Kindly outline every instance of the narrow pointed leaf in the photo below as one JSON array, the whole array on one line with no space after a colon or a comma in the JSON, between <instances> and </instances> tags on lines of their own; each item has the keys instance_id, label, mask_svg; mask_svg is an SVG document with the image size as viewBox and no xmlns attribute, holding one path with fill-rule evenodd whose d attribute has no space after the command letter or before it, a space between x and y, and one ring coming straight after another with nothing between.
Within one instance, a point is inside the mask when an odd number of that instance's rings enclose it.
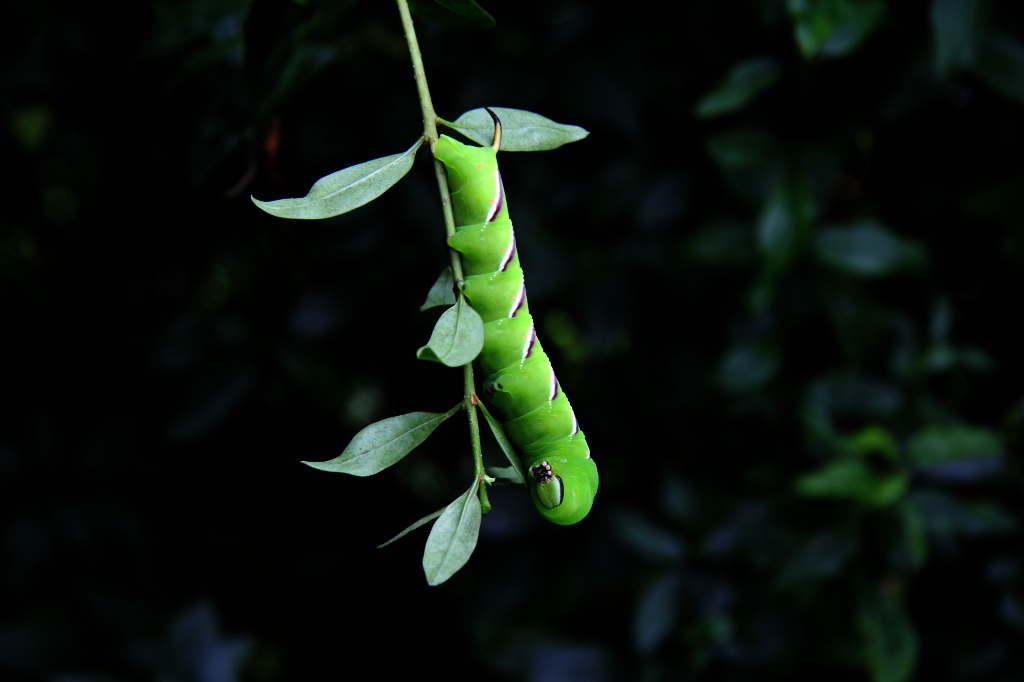
<instances>
[{"instance_id":1,"label":"narrow pointed leaf","mask_svg":"<svg viewBox=\"0 0 1024 682\"><path fill-rule=\"evenodd\" d=\"M824 265L858 276L867 278L883 276L921 267L925 262L925 256L921 247L896 235L874 220L864 219L846 226L834 226L822 228L816 238L814 246L817 257Z\"/></svg>"},{"instance_id":2,"label":"narrow pointed leaf","mask_svg":"<svg viewBox=\"0 0 1024 682\"><path fill-rule=\"evenodd\" d=\"M536 151L554 149L568 143L584 139L590 132L578 126L558 123L532 112L516 109L497 107L490 107L500 119L502 128L501 151ZM457 130L463 135L484 146L489 146L493 143L494 123L487 111L482 107L465 113L453 122L441 121L446 125Z\"/></svg>"},{"instance_id":3,"label":"narrow pointed leaf","mask_svg":"<svg viewBox=\"0 0 1024 682\"><path fill-rule=\"evenodd\" d=\"M794 23L794 37L805 60L819 55L826 58L840 57L855 51L879 24L886 11L886 4L881 0L787 0L786 4Z\"/></svg>"},{"instance_id":4,"label":"narrow pointed leaf","mask_svg":"<svg viewBox=\"0 0 1024 682\"><path fill-rule=\"evenodd\" d=\"M469 306L461 295L456 304L443 313L436 324L427 345L417 350L417 358L441 363L451 367L458 367L472 362L483 348L483 323L478 313Z\"/></svg>"},{"instance_id":5,"label":"narrow pointed leaf","mask_svg":"<svg viewBox=\"0 0 1024 682\"><path fill-rule=\"evenodd\" d=\"M910 497L910 501L922 515L927 531L939 544L948 548L958 538L980 537L1013 532L1018 527L1018 521L1008 510L996 503L988 500L973 502L968 502L955 496L936 490L923 489L916 492Z\"/></svg>"},{"instance_id":6,"label":"narrow pointed leaf","mask_svg":"<svg viewBox=\"0 0 1024 682\"><path fill-rule=\"evenodd\" d=\"M325 462L302 462L316 469L333 472L340 472L362 477L377 473L399 461L421 443L443 422L464 407L461 402L445 413L415 412L382 420L368 426L356 434L340 456Z\"/></svg>"},{"instance_id":7,"label":"narrow pointed leaf","mask_svg":"<svg viewBox=\"0 0 1024 682\"><path fill-rule=\"evenodd\" d=\"M279 217L294 219L321 219L336 216L359 207L377 198L401 179L411 168L416 152L423 142L421 137L412 147L405 152L377 159L343 169L322 178L316 182L305 197L264 202L252 198L253 202L264 211Z\"/></svg>"},{"instance_id":8,"label":"narrow pointed leaf","mask_svg":"<svg viewBox=\"0 0 1024 682\"><path fill-rule=\"evenodd\" d=\"M411 10L416 16L448 28L462 30L472 30L492 28L497 24L494 18L473 0L410 0L409 5Z\"/></svg>"},{"instance_id":9,"label":"narrow pointed leaf","mask_svg":"<svg viewBox=\"0 0 1024 682\"><path fill-rule=\"evenodd\" d=\"M770 57L756 57L736 64L718 87L704 96L695 108L695 115L699 118L710 118L733 112L742 108L763 91L775 84L780 74L779 62Z\"/></svg>"},{"instance_id":10,"label":"narrow pointed leaf","mask_svg":"<svg viewBox=\"0 0 1024 682\"><path fill-rule=\"evenodd\" d=\"M833 461L816 471L804 475L797 480L796 488L798 493L808 497L839 499L852 499L872 507L884 507L895 503L904 497L909 485L909 477L904 471L883 475L875 474L863 459L841 458Z\"/></svg>"},{"instance_id":11,"label":"narrow pointed leaf","mask_svg":"<svg viewBox=\"0 0 1024 682\"><path fill-rule=\"evenodd\" d=\"M875 590L865 589L860 598L858 618L864 649L864 661L874 682L905 682L912 677L918 654L918 637L904 606L902 596L894 590Z\"/></svg>"},{"instance_id":12,"label":"narrow pointed leaf","mask_svg":"<svg viewBox=\"0 0 1024 682\"><path fill-rule=\"evenodd\" d=\"M974 427L964 424L946 424L937 423L929 425L912 435L908 443L908 461L914 468L927 474L931 477L952 482L966 483L981 480L998 472L1003 465L1004 446L998 433L985 428Z\"/></svg>"},{"instance_id":13,"label":"narrow pointed leaf","mask_svg":"<svg viewBox=\"0 0 1024 682\"><path fill-rule=\"evenodd\" d=\"M478 405L493 433L499 445L514 469L521 482L525 482L527 480L525 468L519 456L516 452L505 434L502 424L492 416L482 401L478 401Z\"/></svg>"},{"instance_id":14,"label":"narrow pointed leaf","mask_svg":"<svg viewBox=\"0 0 1024 682\"><path fill-rule=\"evenodd\" d=\"M813 194L807 180L801 176L792 176L780 180L763 206L757 225L757 244L764 257L767 272L774 278L788 268L804 248L816 210Z\"/></svg>"},{"instance_id":15,"label":"narrow pointed leaf","mask_svg":"<svg viewBox=\"0 0 1024 682\"><path fill-rule=\"evenodd\" d=\"M467 562L476 546L482 515L481 506L477 495L478 479L464 494L447 506L432 528L426 544L423 559L423 566L428 584L433 586L445 582Z\"/></svg>"},{"instance_id":16,"label":"narrow pointed leaf","mask_svg":"<svg viewBox=\"0 0 1024 682\"><path fill-rule=\"evenodd\" d=\"M682 560L686 554L685 541L675 533L650 520L647 516L636 510L620 509L609 518L612 534L620 542L643 558L654 563L674 563Z\"/></svg>"},{"instance_id":17,"label":"narrow pointed leaf","mask_svg":"<svg viewBox=\"0 0 1024 682\"><path fill-rule=\"evenodd\" d=\"M1003 95L1019 104L1024 104L1024 45L1015 37L999 31L990 31L980 51L976 67L978 75L992 87Z\"/></svg>"},{"instance_id":18,"label":"narrow pointed leaf","mask_svg":"<svg viewBox=\"0 0 1024 682\"><path fill-rule=\"evenodd\" d=\"M669 573L657 579L649 586L641 597L633 620L633 634L635 646L640 652L648 654L654 651L670 634L678 616L678 598L682 581L677 573Z\"/></svg>"},{"instance_id":19,"label":"narrow pointed leaf","mask_svg":"<svg viewBox=\"0 0 1024 682\"><path fill-rule=\"evenodd\" d=\"M443 305L452 305L456 303L456 298L454 292L454 282L451 267L449 266L444 269L436 281L432 286L423 305L421 305L420 310L424 311L430 308Z\"/></svg>"},{"instance_id":20,"label":"narrow pointed leaf","mask_svg":"<svg viewBox=\"0 0 1024 682\"><path fill-rule=\"evenodd\" d=\"M511 467L487 467L485 471L490 476L495 479L495 483L501 485L520 485L524 483L516 468Z\"/></svg>"},{"instance_id":21,"label":"narrow pointed leaf","mask_svg":"<svg viewBox=\"0 0 1024 682\"><path fill-rule=\"evenodd\" d=\"M915 570L921 569L927 561L928 549L927 520L917 504L911 499L901 503L899 510L906 547L911 567Z\"/></svg>"},{"instance_id":22,"label":"narrow pointed leaf","mask_svg":"<svg viewBox=\"0 0 1024 682\"><path fill-rule=\"evenodd\" d=\"M395 536L386 542L376 547L379 548L383 548L395 542L414 530L434 519L438 518L443 513L447 507L438 510L418 520L403 530Z\"/></svg>"},{"instance_id":23,"label":"narrow pointed leaf","mask_svg":"<svg viewBox=\"0 0 1024 682\"><path fill-rule=\"evenodd\" d=\"M977 58L982 16L982 3L978 0L932 0L930 11L931 25L934 38L934 55L936 72L941 77L946 76L952 69L972 67Z\"/></svg>"}]
</instances>

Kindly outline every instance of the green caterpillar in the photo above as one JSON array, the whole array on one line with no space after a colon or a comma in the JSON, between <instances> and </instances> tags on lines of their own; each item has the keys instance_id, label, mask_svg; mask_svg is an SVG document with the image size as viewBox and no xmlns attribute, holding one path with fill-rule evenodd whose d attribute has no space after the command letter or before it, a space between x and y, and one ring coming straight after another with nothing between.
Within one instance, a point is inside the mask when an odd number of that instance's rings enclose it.
<instances>
[{"instance_id":1,"label":"green caterpillar","mask_svg":"<svg viewBox=\"0 0 1024 682\"><path fill-rule=\"evenodd\" d=\"M569 525L582 520L590 510L598 487L597 468L590 455L589 447L537 335L526 297L525 284L496 157L501 137L500 121L488 109L495 121L495 140L492 147L467 146L443 135L433 146L433 155L445 165L457 231L447 243L461 253L464 272L463 294L485 323L484 345L476 361L484 380L482 384L484 397L501 412L509 440L521 450L532 479L527 483L538 511L556 524Z\"/></svg>"}]
</instances>

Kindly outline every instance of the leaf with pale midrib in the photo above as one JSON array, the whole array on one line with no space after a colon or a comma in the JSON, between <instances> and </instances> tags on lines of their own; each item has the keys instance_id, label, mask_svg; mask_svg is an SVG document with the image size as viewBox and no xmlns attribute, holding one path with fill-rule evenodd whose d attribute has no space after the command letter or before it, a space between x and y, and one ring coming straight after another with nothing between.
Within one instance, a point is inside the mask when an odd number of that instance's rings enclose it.
<instances>
[{"instance_id":1,"label":"leaf with pale midrib","mask_svg":"<svg viewBox=\"0 0 1024 682\"><path fill-rule=\"evenodd\" d=\"M421 305L420 310L424 311L430 308L443 305L451 305L456 303L456 298L454 292L454 284L452 271L449 265L442 272L429 291L425 302Z\"/></svg>"},{"instance_id":2,"label":"leaf with pale midrib","mask_svg":"<svg viewBox=\"0 0 1024 682\"><path fill-rule=\"evenodd\" d=\"M489 107L500 119L502 130L500 151L537 151L554 149L565 144L583 139L589 135L588 131L578 126L558 123L538 114L523 110L499 107ZM472 140L484 146L489 146L493 143L494 121L483 107L466 112L453 122L441 121L446 125Z\"/></svg>"},{"instance_id":3,"label":"leaf with pale midrib","mask_svg":"<svg viewBox=\"0 0 1024 682\"><path fill-rule=\"evenodd\" d=\"M389 540L376 547L379 548L383 548L395 542L414 530L434 519L438 518L445 510L447 507L436 511L428 515L423 517L407 527Z\"/></svg>"},{"instance_id":4,"label":"leaf with pale midrib","mask_svg":"<svg viewBox=\"0 0 1024 682\"><path fill-rule=\"evenodd\" d=\"M340 456L325 462L302 462L314 468L326 471L346 473L362 477L372 475L396 463L426 439L438 425L453 415L464 406L461 402L445 413L414 412L378 421L362 429L351 441Z\"/></svg>"},{"instance_id":5,"label":"leaf with pale midrib","mask_svg":"<svg viewBox=\"0 0 1024 682\"><path fill-rule=\"evenodd\" d=\"M756 57L736 64L718 87L704 96L695 108L695 115L699 118L712 118L736 111L744 107L760 93L775 84L780 74L780 68L776 60L770 57Z\"/></svg>"},{"instance_id":6,"label":"leaf with pale midrib","mask_svg":"<svg viewBox=\"0 0 1024 682\"><path fill-rule=\"evenodd\" d=\"M478 405L492 431L499 445L517 474L521 482L525 483L527 479L525 468L519 456L516 452L505 434L502 424L493 417L482 401L478 401Z\"/></svg>"},{"instance_id":7,"label":"leaf with pale midrib","mask_svg":"<svg viewBox=\"0 0 1024 682\"><path fill-rule=\"evenodd\" d=\"M474 0L410 0L409 4L411 12L420 18L430 21L446 28L460 30L474 30L492 28L496 25L495 19Z\"/></svg>"},{"instance_id":8,"label":"leaf with pale midrib","mask_svg":"<svg viewBox=\"0 0 1024 682\"><path fill-rule=\"evenodd\" d=\"M484 334L483 323L478 313L469 306L464 297L460 296L457 303L442 314L435 326L428 343L417 351L417 358L441 363L450 367L458 367L472 362L482 350Z\"/></svg>"},{"instance_id":9,"label":"leaf with pale midrib","mask_svg":"<svg viewBox=\"0 0 1024 682\"><path fill-rule=\"evenodd\" d=\"M411 168L416 152L424 141L422 137L405 152L377 159L343 169L322 178L315 183L305 197L284 199L266 202L251 198L256 205L269 214L284 218L308 220L330 218L355 209L377 198L400 180Z\"/></svg>"},{"instance_id":10,"label":"leaf with pale midrib","mask_svg":"<svg viewBox=\"0 0 1024 682\"><path fill-rule=\"evenodd\" d=\"M482 515L481 505L477 496L478 481L474 481L473 486L447 507L432 528L426 544L423 559L423 567L428 584L433 586L445 582L467 562L476 546Z\"/></svg>"}]
</instances>

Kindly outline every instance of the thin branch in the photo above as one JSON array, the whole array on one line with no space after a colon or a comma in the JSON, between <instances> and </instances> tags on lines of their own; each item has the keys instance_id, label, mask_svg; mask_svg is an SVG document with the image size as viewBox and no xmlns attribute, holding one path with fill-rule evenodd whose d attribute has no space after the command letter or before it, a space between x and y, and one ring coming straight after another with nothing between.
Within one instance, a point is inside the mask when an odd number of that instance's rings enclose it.
<instances>
[{"instance_id":1,"label":"thin branch","mask_svg":"<svg viewBox=\"0 0 1024 682\"><path fill-rule=\"evenodd\" d=\"M396 0L400 12L403 29L413 65L423 122L424 133L432 147L438 138L437 119L432 103L423 65L422 58L407 0ZM479 431L479 422L476 406L475 383L471 361L463 366L464 378L464 399L468 418L476 479L483 481L485 475ZM434 158L435 173L442 204L446 233L449 237L454 235L456 230L444 165ZM456 250L449 248L451 264L456 285L461 291L463 280L463 272L460 255ZM485 484L478 487L483 514L491 510Z\"/></svg>"}]
</instances>

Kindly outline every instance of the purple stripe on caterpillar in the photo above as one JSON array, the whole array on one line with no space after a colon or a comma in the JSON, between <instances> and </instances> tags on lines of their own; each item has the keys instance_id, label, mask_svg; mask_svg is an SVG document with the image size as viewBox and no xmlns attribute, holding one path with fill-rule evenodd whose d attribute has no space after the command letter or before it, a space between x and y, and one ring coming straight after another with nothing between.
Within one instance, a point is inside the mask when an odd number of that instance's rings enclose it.
<instances>
[{"instance_id":1,"label":"purple stripe on caterpillar","mask_svg":"<svg viewBox=\"0 0 1024 682\"><path fill-rule=\"evenodd\" d=\"M495 171L496 181L496 194L495 198L492 202L491 206L486 218L485 222L492 222L500 212L503 204L503 187L499 170Z\"/></svg>"},{"instance_id":2,"label":"purple stripe on caterpillar","mask_svg":"<svg viewBox=\"0 0 1024 682\"><path fill-rule=\"evenodd\" d=\"M508 265L514 256L516 249L514 230L510 230L510 239L508 245L505 249L505 252L500 263L499 271L505 271Z\"/></svg>"},{"instance_id":3,"label":"purple stripe on caterpillar","mask_svg":"<svg viewBox=\"0 0 1024 682\"><path fill-rule=\"evenodd\" d=\"M515 317L516 314L523 305L526 299L525 284L525 277L523 277L521 281L519 289L516 295L508 317Z\"/></svg>"},{"instance_id":4,"label":"purple stripe on caterpillar","mask_svg":"<svg viewBox=\"0 0 1024 682\"><path fill-rule=\"evenodd\" d=\"M525 335L526 341L523 350L522 358L526 359L530 357L536 341L536 332L534 323L531 321L530 327L526 336Z\"/></svg>"}]
</instances>

